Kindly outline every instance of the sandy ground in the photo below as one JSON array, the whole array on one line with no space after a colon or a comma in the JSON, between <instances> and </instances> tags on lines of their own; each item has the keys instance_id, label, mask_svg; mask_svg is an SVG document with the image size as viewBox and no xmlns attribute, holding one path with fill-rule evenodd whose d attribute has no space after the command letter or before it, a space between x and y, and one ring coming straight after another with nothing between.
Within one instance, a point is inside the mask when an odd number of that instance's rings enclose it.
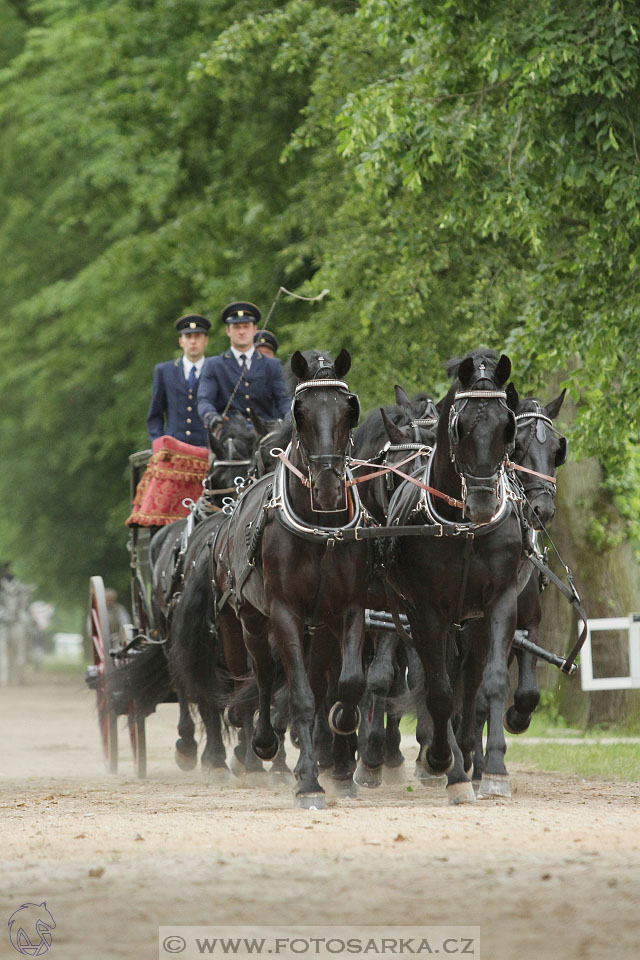
<instances>
[{"instance_id":1,"label":"sandy ground","mask_svg":"<svg viewBox=\"0 0 640 960\"><path fill-rule=\"evenodd\" d=\"M514 797L511 801L493 799L462 807L448 807L444 791L421 788L411 777L414 755L408 758L409 784L360 793L358 799L331 801L327 811L294 810L290 789L211 786L198 770L184 775L173 764L176 706L163 704L147 723L150 778L142 783L133 779L127 741L121 732L120 774L107 778L103 768L92 695L76 680L0 690L0 958L18 957L9 940L5 921L23 902L46 902L57 924L49 956L54 960L158 957L158 925L309 924L330 928L345 924L385 925L391 937L398 925L479 925L483 960L601 958L638 957L640 873L640 784L536 773L512 765Z\"/></svg>"}]
</instances>

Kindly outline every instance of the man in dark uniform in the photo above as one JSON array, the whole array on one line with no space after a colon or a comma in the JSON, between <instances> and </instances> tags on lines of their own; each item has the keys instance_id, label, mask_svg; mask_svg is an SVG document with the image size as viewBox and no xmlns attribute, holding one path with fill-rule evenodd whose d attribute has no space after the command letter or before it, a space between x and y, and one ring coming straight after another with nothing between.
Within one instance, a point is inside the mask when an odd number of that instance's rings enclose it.
<instances>
[{"instance_id":1,"label":"man in dark uniform","mask_svg":"<svg viewBox=\"0 0 640 960\"><path fill-rule=\"evenodd\" d=\"M219 355L207 359L202 374L198 398L198 411L204 424L209 427L214 427L221 423L223 413L229 404L228 412L235 411L242 413L247 420L247 427L253 428L249 415L251 409L265 421L288 418L290 411L291 397L285 385L280 361L263 355L255 349L254 338L261 315L259 308L250 302L238 301L230 304L222 311L221 318L230 341L229 349Z\"/></svg>"},{"instance_id":2,"label":"man in dark uniform","mask_svg":"<svg viewBox=\"0 0 640 960\"><path fill-rule=\"evenodd\" d=\"M205 361L204 352L208 342L208 332L211 325L209 319L197 314L189 314L177 319L175 326L179 334L179 343L183 351L183 356L175 360L157 364L154 369L151 399L147 419L148 430L151 441L163 435L169 435L188 444L203 447L207 447L207 434L197 411L197 403L200 380Z\"/></svg>"},{"instance_id":3,"label":"man in dark uniform","mask_svg":"<svg viewBox=\"0 0 640 960\"><path fill-rule=\"evenodd\" d=\"M258 330L254 336L254 343L257 351L268 357L275 357L279 346L278 342L274 334L268 330Z\"/></svg>"}]
</instances>

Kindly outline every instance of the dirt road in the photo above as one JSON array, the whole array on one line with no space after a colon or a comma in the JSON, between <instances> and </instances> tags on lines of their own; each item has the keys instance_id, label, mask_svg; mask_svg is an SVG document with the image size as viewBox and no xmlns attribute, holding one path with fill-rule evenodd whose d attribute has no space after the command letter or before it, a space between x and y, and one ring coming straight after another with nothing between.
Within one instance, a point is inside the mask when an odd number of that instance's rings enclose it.
<instances>
[{"instance_id":1,"label":"dirt road","mask_svg":"<svg viewBox=\"0 0 640 960\"><path fill-rule=\"evenodd\" d=\"M53 960L157 958L159 925L300 924L322 925L373 924L393 929L401 925L479 925L482 960L567 960L585 958L620 960L638 956L640 873L640 785L537 773L512 765L514 798L449 808L444 792L423 789L409 775L408 786L389 787L331 804L326 811L293 810L290 791L269 786L255 791L234 783L225 789L210 785L198 770L184 775L173 765L176 707L164 704L148 722L150 780L133 780L127 742L122 735L121 774L108 778L103 770L92 697L77 680L0 690L0 958L19 956L9 942L6 921L21 904L46 902L57 924L48 956Z\"/></svg>"}]
</instances>

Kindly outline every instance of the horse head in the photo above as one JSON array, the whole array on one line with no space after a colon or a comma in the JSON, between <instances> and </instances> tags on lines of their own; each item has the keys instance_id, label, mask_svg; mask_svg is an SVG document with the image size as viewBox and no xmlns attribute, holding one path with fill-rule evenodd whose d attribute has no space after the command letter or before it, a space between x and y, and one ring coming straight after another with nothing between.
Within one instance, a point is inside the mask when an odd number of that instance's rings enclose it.
<instances>
[{"instance_id":1,"label":"horse head","mask_svg":"<svg viewBox=\"0 0 640 960\"><path fill-rule=\"evenodd\" d=\"M308 473L311 493L312 509L318 512L334 512L346 509L346 459L352 431L358 423L360 408L357 396L351 393L343 378L351 367L350 354L343 348L334 362L327 354L316 351L294 352L290 362L292 371L297 379L292 406L293 442Z\"/></svg>"},{"instance_id":2,"label":"horse head","mask_svg":"<svg viewBox=\"0 0 640 960\"><path fill-rule=\"evenodd\" d=\"M456 379L448 395L449 407L447 426L450 458L461 480L463 509L464 517L475 523L488 523L499 509L504 464L512 452L516 436L515 408L518 394L513 390L507 392L505 387L511 372L511 362L505 354L498 358L496 352L481 349L461 360L456 367Z\"/></svg>"},{"instance_id":3,"label":"horse head","mask_svg":"<svg viewBox=\"0 0 640 960\"><path fill-rule=\"evenodd\" d=\"M225 422L221 436L209 430L209 444L213 457L211 461L209 474L203 484L217 506L222 506L223 498L232 494L238 485L236 481L247 477L252 455L256 446L257 436L247 429L243 415L234 414Z\"/></svg>"},{"instance_id":4,"label":"horse head","mask_svg":"<svg viewBox=\"0 0 640 960\"><path fill-rule=\"evenodd\" d=\"M513 460L518 464L544 476L540 477L521 472L519 476L527 499L525 510L528 522L537 529L550 522L555 515L555 470L565 462L567 449L567 439L552 425L559 412L567 391L563 389L560 395L544 407L535 399L527 398L519 402L516 413L517 431Z\"/></svg>"}]
</instances>

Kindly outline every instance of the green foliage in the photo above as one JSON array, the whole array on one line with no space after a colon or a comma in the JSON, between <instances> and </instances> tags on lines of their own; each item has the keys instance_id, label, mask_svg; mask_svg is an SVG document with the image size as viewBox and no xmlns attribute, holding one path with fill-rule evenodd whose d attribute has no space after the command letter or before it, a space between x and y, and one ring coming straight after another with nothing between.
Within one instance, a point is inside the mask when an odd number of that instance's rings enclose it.
<instances>
[{"instance_id":1,"label":"green foliage","mask_svg":"<svg viewBox=\"0 0 640 960\"><path fill-rule=\"evenodd\" d=\"M637 7L619 0L543 0L539 4L392 0L284 0L266 5L255 0L43 0L27 3L0 1L0 105L0 255L2 262L0 360L2 454L0 543L26 575L69 597L83 595L90 573L103 573L123 590L127 454L147 444L144 424L152 366L177 349L171 321L188 309L213 315L234 297L248 297L268 308L280 284L308 295L330 287L331 299L320 307L280 302L273 322L283 349L346 346L355 357L350 382L366 407L391 400L393 382L439 394L445 387L442 360L482 343L510 352L517 387L548 399L548 378L561 370L579 408L571 443L573 455L596 454L606 467L610 487L631 505L638 500L638 474L630 469L629 443L637 439L640 405L638 379L640 193L638 189L639 55ZM223 337L216 330L211 351L222 349Z\"/></svg>"}]
</instances>

